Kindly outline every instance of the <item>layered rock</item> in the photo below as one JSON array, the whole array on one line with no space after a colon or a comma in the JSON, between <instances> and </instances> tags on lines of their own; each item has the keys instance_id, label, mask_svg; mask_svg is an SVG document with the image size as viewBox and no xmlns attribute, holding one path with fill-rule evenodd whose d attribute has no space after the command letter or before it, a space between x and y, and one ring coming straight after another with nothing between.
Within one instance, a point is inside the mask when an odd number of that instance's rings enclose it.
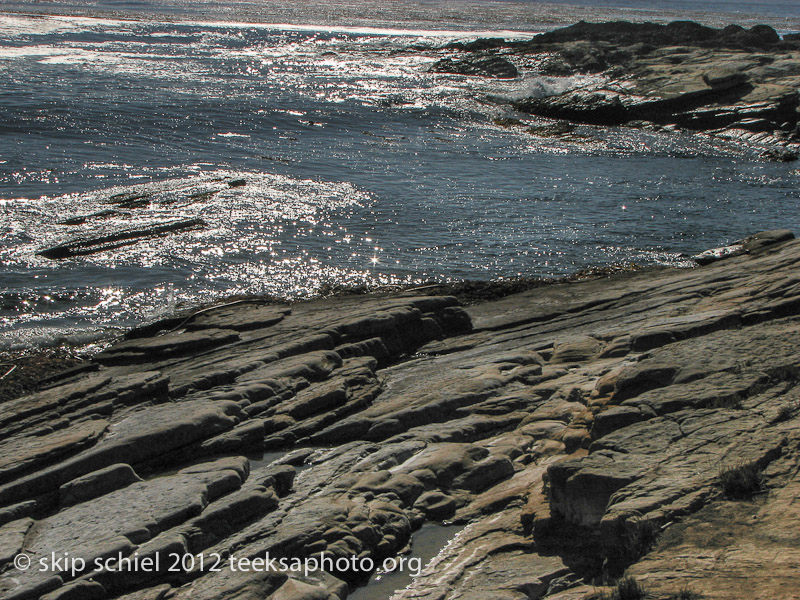
<instances>
[{"instance_id":1,"label":"layered rock","mask_svg":"<svg viewBox=\"0 0 800 600\"><path fill-rule=\"evenodd\" d=\"M450 45L445 48L469 57L444 59L436 65L468 65L478 61L499 60L525 65L524 72L559 77L580 74L597 74L564 92L518 100L512 104L519 111L542 117L603 126L674 127L705 132L720 138L763 149L765 158L786 161L796 159L800 143L798 131L800 72L800 45L791 35L783 39L770 27L761 25L747 30L735 25L717 29L686 21L666 24L617 22L605 23L581 23L539 35L527 41L514 42L492 39Z\"/></svg>"},{"instance_id":2,"label":"layered rock","mask_svg":"<svg viewBox=\"0 0 800 600\"><path fill-rule=\"evenodd\" d=\"M282 306L255 301L235 302L145 326L96 356L92 367L54 380L47 389L2 404L0 480L0 593L4 598L193 599L344 599L369 578L351 559L380 561L411 551L423 524L450 523L432 561L396 598L581 598L625 571L663 598L690 587L710 598L740 598L737 582L745 572L773 598L791 598L799 579L788 566L795 549L792 525L800 516L793 502L800 443L800 353L800 282L796 274L800 245L784 231L748 239L724 258L691 270L655 269L548 286L463 308L453 297L402 294L335 298ZM267 556L294 560L330 558L334 563L304 571L266 566L244 570ZM37 561L67 552L87 566L64 562L44 570L21 570L12 562L20 552ZM170 554L188 559L174 571ZM119 557L141 562L118 568Z\"/></svg>"}]
</instances>

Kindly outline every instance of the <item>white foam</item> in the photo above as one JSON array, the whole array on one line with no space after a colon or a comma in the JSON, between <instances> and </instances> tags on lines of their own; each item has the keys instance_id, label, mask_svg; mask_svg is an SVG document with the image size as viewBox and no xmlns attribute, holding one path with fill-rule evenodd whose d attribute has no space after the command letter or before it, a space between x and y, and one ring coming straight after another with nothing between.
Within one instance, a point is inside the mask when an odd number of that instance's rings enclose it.
<instances>
[{"instance_id":1,"label":"white foam","mask_svg":"<svg viewBox=\"0 0 800 600\"><path fill-rule=\"evenodd\" d=\"M38 46L14 47L0 48L0 59L15 59L29 57L43 57L56 55L65 53L63 49L59 49L53 46L40 45Z\"/></svg>"},{"instance_id":2,"label":"white foam","mask_svg":"<svg viewBox=\"0 0 800 600\"><path fill-rule=\"evenodd\" d=\"M605 78L595 75L580 75L564 77L557 77L534 75L525 76L521 81L510 83L509 88L504 91L503 97L510 100L519 100L532 97L539 98L556 95L575 89L602 82Z\"/></svg>"},{"instance_id":3,"label":"white foam","mask_svg":"<svg viewBox=\"0 0 800 600\"><path fill-rule=\"evenodd\" d=\"M89 17L69 16L9 14L0 12L0 35L11 37L34 35L46 35L59 32L84 30L88 28L129 25L137 22L130 20L113 20Z\"/></svg>"}]
</instances>

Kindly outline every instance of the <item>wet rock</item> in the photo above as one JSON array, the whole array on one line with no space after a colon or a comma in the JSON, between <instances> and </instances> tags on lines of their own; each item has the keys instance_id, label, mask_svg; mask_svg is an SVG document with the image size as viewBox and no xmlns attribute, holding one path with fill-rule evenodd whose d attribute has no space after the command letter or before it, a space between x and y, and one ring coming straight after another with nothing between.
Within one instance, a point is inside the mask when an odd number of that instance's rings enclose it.
<instances>
[{"instance_id":1,"label":"wet rock","mask_svg":"<svg viewBox=\"0 0 800 600\"><path fill-rule=\"evenodd\" d=\"M737 26L731 26L721 29L708 27L689 21L677 21L666 24L646 23L634 23L622 21L601 23L590 23L582 21L576 24L539 35L529 42L521 42L520 46L533 46L541 44L557 44L578 41L604 42L620 46L627 46L639 43L646 44L650 47L680 46L695 45L703 47L714 47L760 49L773 47L781 41L780 36L770 27L762 25L755 26L748 30Z\"/></svg>"},{"instance_id":2,"label":"wet rock","mask_svg":"<svg viewBox=\"0 0 800 600\"><path fill-rule=\"evenodd\" d=\"M742 244L733 244L731 245L717 248L709 249L691 257L696 262L700 265L706 265L728 257L737 255L744 252Z\"/></svg>"},{"instance_id":3,"label":"wet rock","mask_svg":"<svg viewBox=\"0 0 800 600\"><path fill-rule=\"evenodd\" d=\"M480 52L502 48L510 46L509 44L504 38L482 38L469 42L453 42L444 46L445 49L455 50L459 50L467 52Z\"/></svg>"},{"instance_id":4,"label":"wet rock","mask_svg":"<svg viewBox=\"0 0 800 600\"><path fill-rule=\"evenodd\" d=\"M442 59L430 67L430 72L459 74L462 75L486 77L500 79L515 79L519 74L515 65L508 60L497 56L486 56L484 57L474 57L466 59L460 59L456 60L449 58Z\"/></svg>"},{"instance_id":5,"label":"wet rock","mask_svg":"<svg viewBox=\"0 0 800 600\"><path fill-rule=\"evenodd\" d=\"M39 251L39 255L52 259L61 259L107 251L133 244L141 240L150 239L172 233L198 229L207 226L203 219L186 219L156 224L144 228L117 231L106 235L89 238L73 240Z\"/></svg>"},{"instance_id":6,"label":"wet rock","mask_svg":"<svg viewBox=\"0 0 800 600\"><path fill-rule=\"evenodd\" d=\"M97 220L120 216L122 212L112 209L107 209L105 210L69 218L59 222L59 224L68 225L80 225L85 223L90 220Z\"/></svg>"},{"instance_id":7,"label":"wet rock","mask_svg":"<svg viewBox=\"0 0 800 600\"><path fill-rule=\"evenodd\" d=\"M794 234L788 230L783 229L761 232L724 247L711 249L690 257L702 266L722 259L740 255L740 254L758 252L773 245L782 243L794 239Z\"/></svg>"},{"instance_id":8,"label":"wet rock","mask_svg":"<svg viewBox=\"0 0 800 600\"><path fill-rule=\"evenodd\" d=\"M124 192L112 195L106 203L115 205L125 209L130 209L148 206L153 198L153 194L149 192L132 191L134 192Z\"/></svg>"},{"instance_id":9,"label":"wet rock","mask_svg":"<svg viewBox=\"0 0 800 600\"><path fill-rule=\"evenodd\" d=\"M761 152L761 157L768 160L779 162L792 162L797 161L800 156L796 151L779 148L771 148ZM770 124L768 122L762 126L768 128Z\"/></svg>"}]
</instances>

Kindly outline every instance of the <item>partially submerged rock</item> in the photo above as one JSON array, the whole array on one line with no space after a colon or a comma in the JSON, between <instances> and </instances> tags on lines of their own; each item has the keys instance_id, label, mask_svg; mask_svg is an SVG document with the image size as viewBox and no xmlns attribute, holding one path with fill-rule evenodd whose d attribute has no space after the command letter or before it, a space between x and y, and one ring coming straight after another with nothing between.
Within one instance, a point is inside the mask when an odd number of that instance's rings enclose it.
<instances>
[{"instance_id":1,"label":"partially submerged rock","mask_svg":"<svg viewBox=\"0 0 800 600\"><path fill-rule=\"evenodd\" d=\"M696 262L701 265L705 265L723 259L747 253L760 251L774 244L777 244L794 239L794 234L790 231L785 229L762 232L751 236L727 246L707 250L691 257Z\"/></svg>"},{"instance_id":2,"label":"partially submerged rock","mask_svg":"<svg viewBox=\"0 0 800 600\"><path fill-rule=\"evenodd\" d=\"M442 59L429 68L431 72L460 74L462 75L479 76L500 79L513 79L517 77L519 73L515 65L508 60L498 56L486 56L482 57L472 57L465 59L456 60L449 58Z\"/></svg>"},{"instance_id":3,"label":"partially submerged rock","mask_svg":"<svg viewBox=\"0 0 800 600\"><path fill-rule=\"evenodd\" d=\"M52 259L61 259L107 251L129 245L145 239L150 239L163 236L167 234L198 229L206 226L205 221L197 218L158 223L140 228L118 231L96 237L82 238L73 240L39 251L39 255Z\"/></svg>"}]
</instances>

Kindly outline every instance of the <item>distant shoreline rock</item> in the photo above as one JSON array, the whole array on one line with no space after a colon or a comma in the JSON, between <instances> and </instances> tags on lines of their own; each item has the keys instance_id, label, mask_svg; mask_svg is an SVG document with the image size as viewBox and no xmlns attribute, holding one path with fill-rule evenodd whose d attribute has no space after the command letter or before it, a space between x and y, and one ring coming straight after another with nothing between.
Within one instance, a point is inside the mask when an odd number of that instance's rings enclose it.
<instances>
[{"instance_id":1,"label":"distant shoreline rock","mask_svg":"<svg viewBox=\"0 0 800 600\"><path fill-rule=\"evenodd\" d=\"M435 64L432 70L487 75L469 65L490 64L490 60L522 63L536 57L540 74L560 77L594 73L597 77L576 88L550 96L524 98L512 103L515 110L535 116L601 126L670 127L699 132L760 149L765 160L794 161L800 150L800 94L800 35L787 35L783 40L772 27L760 25L747 29L734 25L719 29L684 20L666 24L621 22L581 23L541 34L523 42L492 38L448 44L443 50L469 55L465 58L446 58Z\"/></svg>"}]
</instances>

